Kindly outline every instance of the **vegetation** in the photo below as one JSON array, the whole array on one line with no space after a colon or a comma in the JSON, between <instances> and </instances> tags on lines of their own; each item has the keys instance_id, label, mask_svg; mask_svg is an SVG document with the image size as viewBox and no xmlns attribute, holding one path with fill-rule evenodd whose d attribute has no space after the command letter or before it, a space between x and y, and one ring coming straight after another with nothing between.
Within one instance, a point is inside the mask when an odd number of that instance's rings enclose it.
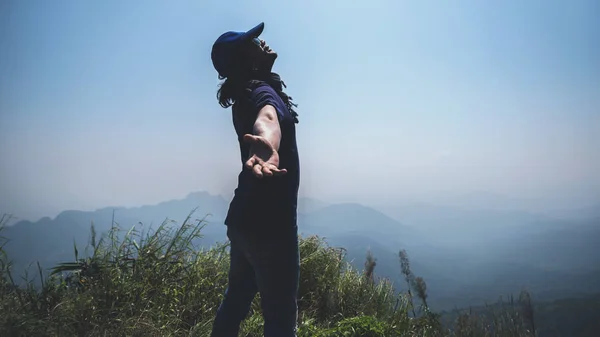
<instances>
[{"instance_id":1,"label":"vegetation","mask_svg":"<svg viewBox=\"0 0 600 337\"><path fill-rule=\"evenodd\" d=\"M226 286L228 266L227 245L223 243L203 250L194 244L201 235L204 220L188 218L181 226L167 220L153 233L140 233L134 228L124 232L113 223L112 230L98 238L92 224L89 246L90 252L81 256L77 247L73 247L75 260L57 265L47 277L37 265L42 286L36 287L31 280L27 286L17 286L8 257L2 248L7 239L0 239L0 336L208 336L214 316ZM389 281L376 276L376 258L368 253L364 271L355 270L346 260L343 249L328 246L321 237L311 236L301 239L301 277L299 295L299 337L361 336L365 337L426 336L532 336L535 329L533 310L527 293L523 293L520 302L491 315L459 314L451 323L452 330L443 326L439 315L430 311L427 305L427 288L425 280L412 274L406 251L400 251L398 269L404 275L409 291L398 293ZM248 317L243 323L241 336L262 336L262 319L259 294L255 299ZM0 222L0 230L9 219L5 215Z\"/></svg>"}]
</instances>

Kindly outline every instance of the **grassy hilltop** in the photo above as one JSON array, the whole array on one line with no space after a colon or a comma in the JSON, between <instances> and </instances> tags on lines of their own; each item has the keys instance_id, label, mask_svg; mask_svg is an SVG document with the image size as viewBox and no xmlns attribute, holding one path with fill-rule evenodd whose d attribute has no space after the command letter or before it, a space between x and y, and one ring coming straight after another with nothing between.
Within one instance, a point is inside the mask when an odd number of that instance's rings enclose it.
<instances>
[{"instance_id":1,"label":"grassy hilltop","mask_svg":"<svg viewBox=\"0 0 600 337\"><path fill-rule=\"evenodd\" d=\"M226 285L228 265L227 244L222 244L206 249L197 248L193 243L201 237L203 221L190 221L189 217L181 226L166 221L153 233L138 233L134 228L124 232L116 227L104 235L97 235L92 225L86 254L80 251L81 247L72 247L75 260L57 265L47 277L38 266L38 277L43 279L41 287L19 287L10 269L10 259L2 249L0 288L0 336L69 336L73 335L104 336L207 336L216 310L220 302ZM426 281L412 274L408 257L403 250L399 252L398 267L405 276L410 291L398 293L389 281L376 276L376 258L367 253L364 270L356 270L346 261L343 248L330 247L320 236L301 237L301 277L299 297L299 336L323 337L334 336L484 336L530 336L534 325L532 307L525 292L521 302L515 302L490 316L460 313L451 321L452 331L441 325L440 315L428 310ZM248 318L243 324L241 336L261 336L260 295L256 296Z\"/></svg>"}]
</instances>

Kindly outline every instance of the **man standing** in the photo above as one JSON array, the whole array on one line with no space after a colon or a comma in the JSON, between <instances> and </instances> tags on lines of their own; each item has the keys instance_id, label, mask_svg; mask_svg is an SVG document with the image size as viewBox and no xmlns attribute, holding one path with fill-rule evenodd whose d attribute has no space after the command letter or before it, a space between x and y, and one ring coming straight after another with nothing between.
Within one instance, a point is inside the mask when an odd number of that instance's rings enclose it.
<instances>
[{"instance_id":1,"label":"man standing","mask_svg":"<svg viewBox=\"0 0 600 337\"><path fill-rule=\"evenodd\" d=\"M294 126L298 122L292 98L283 92L284 84L272 68L278 55L259 37L264 29L264 22L246 32L226 32L217 39L212 48L211 59L222 82L217 94L218 101L223 108L232 107L232 122L238 138L242 165L242 169L238 177L238 184L225 221L230 242L230 265L227 291L215 317L211 337L237 337L241 321L246 317L256 293L260 292L265 337L296 337L297 296L299 277L299 261L297 215L297 199L299 184L299 160Z\"/></svg>"}]
</instances>

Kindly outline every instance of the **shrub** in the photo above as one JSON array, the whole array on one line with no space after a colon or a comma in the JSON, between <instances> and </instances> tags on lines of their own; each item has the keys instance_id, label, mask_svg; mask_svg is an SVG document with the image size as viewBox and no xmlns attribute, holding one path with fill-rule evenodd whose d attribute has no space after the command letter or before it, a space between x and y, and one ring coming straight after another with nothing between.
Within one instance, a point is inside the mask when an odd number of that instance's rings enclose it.
<instances>
[{"instance_id":1,"label":"shrub","mask_svg":"<svg viewBox=\"0 0 600 337\"><path fill-rule=\"evenodd\" d=\"M75 259L55 266L51 275L43 279L38 289L31 283L24 287L17 287L12 274L10 262L3 249L6 240L0 237L0 336L57 336L61 335L112 336L207 336L212 326L212 321L225 291L229 264L227 244L219 244L206 250L193 245L201 235L203 219L191 221L191 213L181 226L167 220L153 233L141 234L134 228L124 232L115 226L98 240L93 224L91 228L91 256L80 258L77 247L73 247ZM412 275L405 252L400 254L402 271L423 304L420 317L416 312L411 293L397 294L389 280L374 277L374 257L367 258L366 272L357 271L346 261L343 249L330 247L318 236L300 238L301 270L299 296L298 337L358 336L362 337L437 336L447 335L470 336L479 326L487 326L475 316L459 316L455 333L445 332L436 315L428 310L425 280ZM263 321L260 311L260 296L256 296L248 316L241 326L241 335L247 337L262 336ZM527 336L527 326L521 323L523 315L494 315L490 320L515 336ZM1 217L0 232L9 218ZM525 316L532 315L528 310Z\"/></svg>"}]
</instances>

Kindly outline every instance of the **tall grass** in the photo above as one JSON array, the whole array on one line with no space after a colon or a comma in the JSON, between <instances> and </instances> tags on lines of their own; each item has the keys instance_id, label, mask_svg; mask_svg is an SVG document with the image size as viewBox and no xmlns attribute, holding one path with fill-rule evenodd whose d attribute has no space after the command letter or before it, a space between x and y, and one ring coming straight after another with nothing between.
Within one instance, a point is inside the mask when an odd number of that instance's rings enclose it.
<instances>
[{"instance_id":1,"label":"tall grass","mask_svg":"<svg viewBox=\"0 0 600 337\"><path fill-rule=\"evenodd\" d=\"M520 295L518 300L515 300L513 296L509 296L506 302L501 298L496 304L486 304L484 308L474 311L471 309L458 311L455 319L452 325L453 329L451 336L488 336L511 337L522 337L535 336L535 323L533 315L533 306L530 295L527 291L523 290Z\"/></svg>"},{"instance_id":2,"label":"tall grass","mask_svg":"<svg viewBox=\"0 0 600 337\"><path fill-rule=\"evenodd\" d=\"M56 265L49 276L44 278L40 267L41 287L36 287L31 283L23 287L16 286L8 258L2 248L6 240L0 241L0 336L208 336L214 316L226 286L229 263L227 242L208 248L196 246L204 225L203 219L192 220L191 215L180 225L167 220L153 233L141 233L134 227L124 232L113 223L112 230L98 238L93 224L90 230L89 256L80 257L78 247L73 246L74 260ZM344 249L328 246L323 238L312 236L300 239L301 269L299 296L299 337L359 336L363 337L426 336L509 336L530 336L523 315L509 316L498 314L488 317L461 315L455 323L454 332L445 330L439 322L439 316L428 310L425 280L412 275L406 253L402 253L399 267L406 276L410 293L397 293L389 280L377 277L375 257L367 255L365 271L355 270L346 260ZM259 295L256 296L247 319L243 323L241 336L262 336L262 320ZM0 233L8 219L4 217L0 223ZM413 292L422 304L414 304Z\"/></svg>"}]
</instances>

